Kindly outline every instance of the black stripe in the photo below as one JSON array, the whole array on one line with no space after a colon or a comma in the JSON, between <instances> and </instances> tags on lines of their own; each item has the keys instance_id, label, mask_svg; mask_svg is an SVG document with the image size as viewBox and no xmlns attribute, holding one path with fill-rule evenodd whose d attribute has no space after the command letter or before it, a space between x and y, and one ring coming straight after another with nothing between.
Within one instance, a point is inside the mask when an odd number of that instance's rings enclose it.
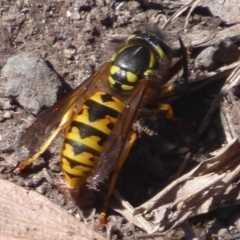
<instances>
[{"instance_id":1,"label":"black stripe","mask_svg":"<svg viewBox=\"0 0 240 240\"><path fill-rule=\"evenodd\" d=\"M98 145L101 146L105 143L108 137L109 136L105 133L95 128L84 123L79 122L75 121L74 121L71 123L70 132L72 127L76 127L79 131L80 137L83 139L91 136L95 136L100 137L100 140L98 141Z\"/></svg>"},{"instance_id":2,"label":"black stripe","mask_svg":"<svg viewBox=\"0 0 240 240\"><path fill-rule=\"evenodd\" d=\"M115 80L114 86L113 84L112 87L116 92L121 92L125 91L123 92L129 92L133 90L128 91L126 90L124 91L122 88L122 83L117 81L117 79L113 79Z\"/></svg>"},{"instance_id":3,"label":"black stripe","mask_svg":"<svg viewBox=\"0 0 240 240\"><path fill-rule=\"evenodd\" d=\"M65 138L64 144L68 144L72 146L74 153L74 155L77 155L84 152L87 152L95 156L100 156L100 153L96 150L84 145L81 143L77 142L77 141Z\"/></svg>"},{"instance_id":4,"label":"black stripe","mask_svg":"<svg viewBox=\"0 0 240 240\"><path fill-rule=\"evenodd\" d=\"M70 179L74 178L81 179L85 179L86 177L85 176L81 176L72 174L69 173L64 170L65 174L66 174L70 177L68 178L72 178Z\"/></svg>"},{"instance_id":5,"label":"black stripe","mask_svg":"<svg viewBox=\"0 0 240 240\"><path fill-rule=\"evenodd\" d=\"M114 118L118 118L119 116L119 112L113 109L103 105L90 99L88 99L85 103L85 105L89 107L89 121L92 122L96 121L97 120L106 118L107 115ZM80 116L80 113L79 114Z\"/></svg>"},{"instance_id":6,"label":"black stripe","mask_svg":"<svg viewBox=\"0 0 240 240\"><path fill-rule=\"evenodd\" d=\"M105 93L103 94L101 94L101 98L102 102L114 102L113 96L111 94Z\"/></svg>"},{"instance_id":7,"label":"black stripe","mask_svg":"<svg viewBox=\"0 0 240 240\"><path fill-rule=\"evenodd\" d=\"M115 123L111 122L106 125L108 129L112 130L114 126L114 124Z\"/></svg>"},{"instance_id":8,"label":"black stripe","mask_svg":"<svg viewBox=\"0 0 240 240\"><path fill-rule=\"evenodd\" d=\"M65 158L68 162L72 169L73 168L77 166L79 166L88 167L89 169L93 169L94 167L88 165L80 162L78 162L75 160L68 157L64 155L63 154L63 158Z\"/></svg>"}]
</instances>

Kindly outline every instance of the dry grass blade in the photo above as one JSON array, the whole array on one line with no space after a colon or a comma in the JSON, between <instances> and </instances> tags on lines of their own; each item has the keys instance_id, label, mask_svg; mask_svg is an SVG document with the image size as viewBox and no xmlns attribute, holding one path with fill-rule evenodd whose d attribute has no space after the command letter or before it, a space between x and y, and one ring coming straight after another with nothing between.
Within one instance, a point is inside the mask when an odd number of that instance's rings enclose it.
<instances>
[{"instance_id":1,"label":"dry grass blade","mask_svg":"<svg viewBox=\"0 0 240 240\"><path fill-rule=\"evenodd\" d=\"M191 7L188 15L186 19L186 22L184 28L184 30L187 26L188 21L191 14L198 4L199 4L200 0L193 0L183 6L173 14L163 26L162 29L164 29L169 25L178 17L190 7Z\"/></svg>"},{"instance_id":2,"label":"dry grass blade","mask_svg":"<svg viewBox=\"0 0 240 240\"><path fill-rule=\"evenodd\" d=\"M230 90L239 83L240 79L240 64L237 65L237 66L231 74L226 81L226 82L219 93L216 97L211 107L205 117L198 131L199 134L203 133L206 129L208 126L212 115L216 110L218 108L221 101L224 96L229 93Z\"/></svg>"},{"instance_id":3,"label":"dry grass blade","mask_svg":"<svg viewBox=\"0 0 240 240\"><path fill-rule=\"evenodd\" d=\"M142 216L140 215L134 217L134 213L135 209L131 206L131 204L124 199L119 193L116 189L114 192L114 197L115 197L117 201L111 201L111 208L115 210L114 211L118 212L122 215L130 222L147 232L151 232L155 227L156 226L149 221L147 220Z\"/></svg>"},{"instance_id":4,"label":"dry grass blade","mask_svg":"<svg viewBox=\"0 0 240 240\"><path fill-rule=\"evenodd\" d=\"M201 89L214 82L221 80L229 75L240 63L240 61L239 61L223 67L211 72L205 73L197 77L190 77L188 82L189 82L188 86L185 86L185 84L181 84L176 86L176 90L177 91L172 94L166 95L160 98L162 102L171 102L176 100L184 96L192 93Z\"/></svg>"}]
</instances>

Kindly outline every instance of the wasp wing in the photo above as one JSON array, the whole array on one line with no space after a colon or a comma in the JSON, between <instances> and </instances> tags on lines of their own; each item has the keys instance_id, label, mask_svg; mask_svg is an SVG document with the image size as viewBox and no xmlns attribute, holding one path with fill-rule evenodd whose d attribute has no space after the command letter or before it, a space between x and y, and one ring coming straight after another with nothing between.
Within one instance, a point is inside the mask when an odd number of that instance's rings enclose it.
<instances>
[{"instance_id":1,"label":"wasp wing","mask_svg":"<svg viewBox=\"0 0 240 240\"><path fill-rule=\"evenodd\" d=\"M113 169L115 165L121 157L127 145L132 126L133 123L137 115L138 110L141 103L144 97L145 92L148 87L149 81L144 80L140 81L127 101L124 109L118 120L115 125L107 141L104 146L102 154L100 155L100 159L94 173L93 177L89 179L89 183L90 187L94 187L106 177L108 176Z\"/></svg>"},{"instance_id":2,"label":"wasp wing","mask_svg":"<svg viewBox=\"0 0 240 240\"><path fill-rule=\"evenodd\" d=\"M49 137L54 129L58 127L61 123L63 118L67 115L72 115L76 104L79 104L87 99L92 93L97 82L98 81L103 78L107 78L108 74L109 74L109 70L112 64L111 62L106 62L108 63L103 64L99 71L98 71L87 79L79 86L55 105L44 112L26 131L23 135L18 145L19 151L21 155L22 152L24 159L34 154L44 143L45 139Z\"/></svg>"}]
</instances>

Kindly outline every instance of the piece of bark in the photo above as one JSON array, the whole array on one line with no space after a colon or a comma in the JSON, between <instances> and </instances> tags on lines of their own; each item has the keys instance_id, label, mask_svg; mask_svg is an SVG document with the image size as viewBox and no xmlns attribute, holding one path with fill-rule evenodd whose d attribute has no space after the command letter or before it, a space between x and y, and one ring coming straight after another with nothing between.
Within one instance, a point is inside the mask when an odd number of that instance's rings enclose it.
<instances>
[{"instance_id":1,"label":"piece of bark","mask_svg":"<svg viewBox=\"0 0 240 240\"><path fill-rule=\"evenodd\" d=\"M95 232L72 216L65 210L51 202L50 200L34 191L29 191L8 181L0 179L0 240L7 239L21 240L25 239L32 240L52 239L77 240L79 239L84 240L91 240L93 239L104 240L105 238Z\"/></svg>"}]
</instances>

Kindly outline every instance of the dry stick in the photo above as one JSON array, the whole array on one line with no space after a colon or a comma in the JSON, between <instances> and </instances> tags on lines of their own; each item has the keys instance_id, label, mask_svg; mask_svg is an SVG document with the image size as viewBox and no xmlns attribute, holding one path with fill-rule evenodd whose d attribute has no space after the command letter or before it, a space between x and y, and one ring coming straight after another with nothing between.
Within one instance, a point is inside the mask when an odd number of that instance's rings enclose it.
<instances>
[{"instance_id":1,"label":"dry stick","mask_svg":"<svg viewBox=\"0 0 240 240\"><path fill-rule=\"evenodd\" d=\"M175 174L168 179L167 184L168 184L179 178L183 173L186 168L192 157L192 154L191 153L187 153L182 164L180 166L176 174Z\"/></svg>"},{"instance_id":2,"label":"dry stick","mask_svg":"<svg viewBox=\"0 0 240 240\"><path fill-rule=\"evenodd\" d=\"M227 109L225 108L220 112L224 112L222 113L225 114L229 127L230 133L231 131L232 138L234 138L238 137L238 135L236 131L235 130L234 125L232 121L232 119L230 115L229 111L225 110ZM239 104L236 100L236 98L233 93L232 91L233 90L229 91L228 96L227 94L228 99L231 103L233 106L233 107L237 106L239 111Z\"/></svg>"},{"instance_id":3,"label":"dry stick","mask_svg":"<svg viewBox=\"0 0 240 240\"><path fill-rule=\"evenodd\" d=\"M228 144L233 138L233 133L231 129L230 128L228 119L226 115L226 112L224 110L224 106L221 106L220 111L220 117L222 126L224 130L225 137L227 141Z\"/></svg>"},{"instance_id":4,"label":"dry stick","mask_svg":"<svg viewBox=\"0 0 240 240\"><path fill-rule=\"evenodd\" d=\"M239 233L228 237L221 238L221 240L236 240L240 239L240 234ZM219 238L219 236L217 235L213 235L213 237L215 237Z\"/></svg>"},{"instance_id":5,"label":"dry stick","mask_svg":"<svg viewBox=\"0 0 240 240\"><path fill-rule=\"evenodd\" d=\"M107 240L111 240L112 238L112 228L113 228L112 224L107 224Z\"/></svg>"},{"instance_id":6,"label":"dry stick","mask_svg":"<svg viewBox=\"0 0 240 240\"><path fill-rule=\"evenodd\" d=\"M174 91L174 93L163 96L158 99L165 103L170 103L179 99L184 96L192 93L199 90L208 85L214 82L224 78L228 76L234 68L238 66L240 62L236 62L234 63L220 68L215 71L207 73L198 77L196 77L193 79L189 78L188 80L188 84L186 87L186 83L182 84L176 86L176 91Z\"/></svg>"},{"instance_id":7,"label":"dry stick","mask_svg":"<svg viewBox=\"0 0 240 240\"><path fill-rule=\"evenodd\" d=\"M139 234L134 237L138 240L141 239L154 239L158 237L162 237L164 235L160 233L153 233L151 234Z\"/></svg>"},{"instance_id":8,"label":"dry stick","mask_svg":"<svg viewBox=\"0 0 240 240\"><path fill-rule=\"evenodd\" d=\"M192 1L187 4L186 4L183 6L170 17L167 22L163 25L162 29L164 29L179 16L191 6L190 13L191 14L193 10L198 4L201 1L199 0L192 0ZM187 20L185 21L188 21L188 17ZM186 26L186 23L185 24Z\"/></svg>"},{"instance_id":9,"label":"dry stick","mask_svg":"<svg viewBox=\"0 0 240 240\"><path fill-rule=\"evenodd\" d=\"M194 1L190 3L193 3L190 10L189 11L187 15L184 27L184 30L186 30L187 26L188 25L190 16L201 0L195 0L195 3Z\"/></svg>"},{"instance_id":10,"label":"dry stick","mask_svg":"<svg viewBox=\"0 0 240 240\"><path fill-rule=\"evenodd\" d=\"M180 226L182 229L185 235L184 234L184 238L189 239L197 239L197 237L193 230L191 225L190 224L188 220L187 220L183 222Z\"/></svg>"},{"instance_id":11,"label":"dry stick","mask_svg":"<svg viewBox=\"0 0 240 240\"><path fill-rule=\"evenodd\" d=\"M228 78L225 85L219 93L215 99L211 107L207 113L198 131L198 136L200 136L207 128L209 124L211 117L216 110L219 106L220 102L224 96L228 93L230 89L238 83L240 79L240 63L233 71L229 77Z\"/></svg>"},{"instance_id":12,"label":"dry stick","mask_svg":"<svg viewBox=\"0 0 240 240\"><path fill-rule=\"evenodd\" d=\"M223 104L221 104L220 110L220 114L221 122L223 127L227 142L229 143L232 139L237 137L237 135L232 124L231 117L229 115L228 111L226 110L227 106L227 102L224 100ZM230 92L232 92L231 90Z\"/></svg>"}]
</instances>

